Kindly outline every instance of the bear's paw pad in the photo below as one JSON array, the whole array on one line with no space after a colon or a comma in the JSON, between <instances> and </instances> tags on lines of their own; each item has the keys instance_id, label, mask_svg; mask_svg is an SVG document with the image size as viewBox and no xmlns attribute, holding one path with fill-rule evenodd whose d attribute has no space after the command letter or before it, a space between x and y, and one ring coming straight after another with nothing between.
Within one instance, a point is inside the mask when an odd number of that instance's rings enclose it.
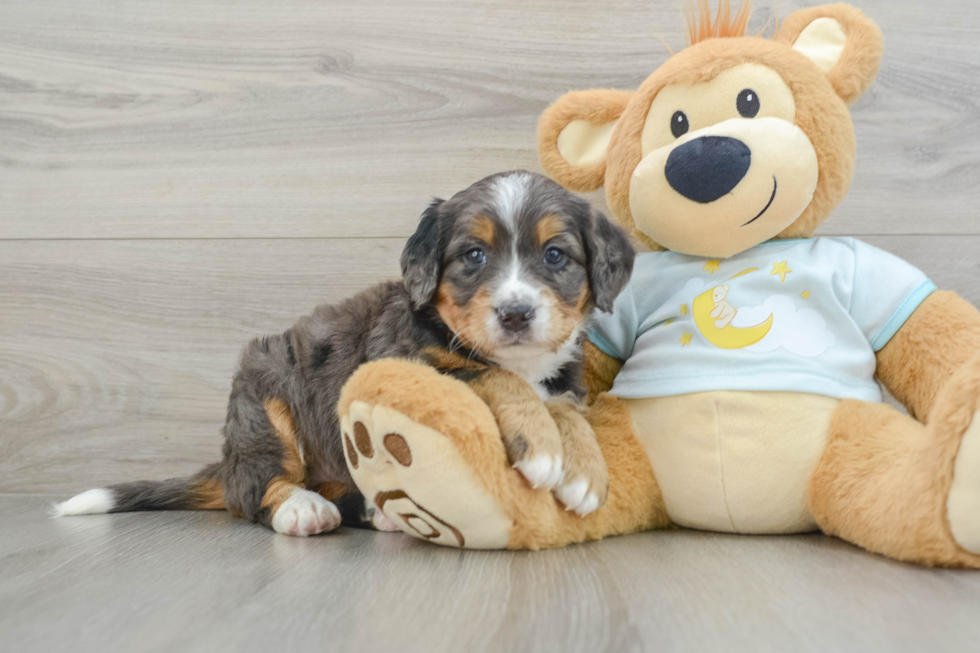
<instances>
[{"instance_id":1,"label":"bear's paw pad","mask_svg":"<svg viewBox=\"0 0 980 653\"><path fill-rule=\"evenodd\" d=\"M352 476L362 493L390 522L409 535L445 546L475 548L505 548L508 542L510 522L489 492L483 488L449 437L426 425L413 420L401 412L383 405L372 405L362 401L353 401L341 420L345 457Z\"/></svg>"}]
</instances>

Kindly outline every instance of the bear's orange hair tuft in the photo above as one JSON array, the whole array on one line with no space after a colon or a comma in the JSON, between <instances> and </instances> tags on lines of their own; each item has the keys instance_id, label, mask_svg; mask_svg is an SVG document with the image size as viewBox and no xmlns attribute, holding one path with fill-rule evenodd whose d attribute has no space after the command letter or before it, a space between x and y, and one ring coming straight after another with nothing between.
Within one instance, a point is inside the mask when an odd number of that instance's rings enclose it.
<instances>
[{"instance_id":1,"label":"bear's orange hair tuft","mask_svg":"<svg viewBox=\"0 0 980 653\"><path fill-rule=\"evenodd\" d=\"M719 0L717 12L713 20L711 13L708 0L690 0L686 21L687 25L687 41L690 46L710 38L723 37L740 37L745 35L749 16L751 11L751 0L743 0L734 16L732 16L730 0Z\"/></svg>"}]
</instances>

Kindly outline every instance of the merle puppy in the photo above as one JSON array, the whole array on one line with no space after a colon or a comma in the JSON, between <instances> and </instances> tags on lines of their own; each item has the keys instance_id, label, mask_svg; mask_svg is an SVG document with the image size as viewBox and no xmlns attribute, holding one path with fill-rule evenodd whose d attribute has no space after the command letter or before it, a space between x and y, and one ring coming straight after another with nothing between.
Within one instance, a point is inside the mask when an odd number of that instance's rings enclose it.
<instances>
[{"instance_id":1,"label":"merle puppy","mask_svg":"<svg viewBox=\"0 0 980 653\"><path fill-rule=\"evenodd\" d=\"M341 523L389 529L394 525L358 493L346 468L336 406L343 384L362 363L390 356L419 359L464 381L489 405L497 419L511 461L533 486L550 488L567 508L586 515L604 503L609 479L592 430L580 413L580 356L584 325L593 307L608 311L631 274L634 253L623 231L582 200L541 175L515 170L485 178L445 201L436 199L423 214L401 257L403 281L382 283L336 305L321 305L284 333L255 339L246 346L233 382L224 432L223 459L188 478L124 483L80 494L55 507L60 515L149 510L226 508L233 514L295 536L329 531Z\"/></svg>"}]
</instances>

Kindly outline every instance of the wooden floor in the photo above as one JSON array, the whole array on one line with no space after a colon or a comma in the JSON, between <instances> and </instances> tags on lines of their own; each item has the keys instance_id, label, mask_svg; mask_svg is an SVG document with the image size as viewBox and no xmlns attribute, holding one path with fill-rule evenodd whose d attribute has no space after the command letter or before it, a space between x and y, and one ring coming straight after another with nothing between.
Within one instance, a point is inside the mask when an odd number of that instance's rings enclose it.
<instances>
[{"instance_id":1,"label":"wooden floor","mask_svg":"<svg viewBox=\"0 0 980 653\"><path fill-rule=\"evenodd\" d=\"M370 0L157 0L0 0L0 492L26 495L3 498L0 532L0 650L92 650L265 649L287 642L324 648L334 640L354 650L391 650L398 639L462 650L692 649L723 641L781 650L905 647L960 643L980 612L977 577L896 566L824 538L732 538L695 534L645 535L536 555L455 553L393 537L353 533L301 541L278 537L218 515L139 515L48 521L34 493L66 494L112 482L187 474L220 455L219 432L238 350L253 335L283 330L318 303L337 300L398 271L398 252L432 195L446 196L488 174L510 168L538 169L534 135L539 112L568 89L636 86L668 55L660 36L676 49L684 44L677 0ZM980 4L960 0L855 0L886 33L886 55L876 84L853 108L858 142L857 170L852 192L819 233L854 235L911 260L936 281L980 305ZM757 0L750 30L762 30L778 3ZM813 3L779 0L779 15Z\"/></svg>"},{"instance_id":2,"label":"wooden floor","mask_svg":"<svg viewBox=\"0 0 980 653\"><path fill-rule=\"evenodd\" d=\"M405 535L344 530L307 539L285 537L219 513L146 513L50 519L44 513L46 498L0 494L0 650L7 652L190 652L351 651L359 653L526 652L581 653L643 651L847 652L852 651L975 651L980 640L980 574L922 569L885 560L824 536L766 537L729 536L685 531L643 534L538 553L457 551L422 543Z\"/></svg>"}]
</instances>

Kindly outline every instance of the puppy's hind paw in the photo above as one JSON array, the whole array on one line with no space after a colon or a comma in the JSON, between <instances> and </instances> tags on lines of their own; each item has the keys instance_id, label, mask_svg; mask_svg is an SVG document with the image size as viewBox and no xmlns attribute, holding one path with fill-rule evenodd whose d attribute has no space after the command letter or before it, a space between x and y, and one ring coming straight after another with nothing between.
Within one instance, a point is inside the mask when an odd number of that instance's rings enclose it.
<instances>
[{"instance_id":1,"label":"puppy's hind paw","mask_svg":"<svg viewBox=\"0 0 980 653\"><path fill-rule=\"evenodd\" d=\"M335 505L317 493L308 490L297 488L278 508L272 518L272 527L276 532L284 534L303 537L330 531L338 527L341 522L341 514Z\"/></svg>"}]
</instances>

